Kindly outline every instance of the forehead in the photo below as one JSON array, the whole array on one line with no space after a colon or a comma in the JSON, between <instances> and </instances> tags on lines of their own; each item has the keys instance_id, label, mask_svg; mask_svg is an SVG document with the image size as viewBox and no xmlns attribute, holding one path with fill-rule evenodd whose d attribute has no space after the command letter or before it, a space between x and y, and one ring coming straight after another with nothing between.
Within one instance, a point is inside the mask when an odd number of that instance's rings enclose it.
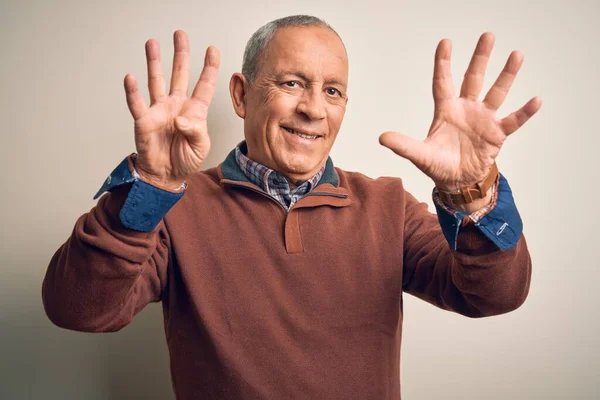
<instances>
[{"instance_id":1,"label":"forehead","mask_svg":"<svg viewBox=\"0 0 600 400\"><path fill-rule=\"evenodd\" d=\"M333 78L347 83L348 67L348 62L345 48L338 35L326 27L316 26L306 27L287 27L277 30L273 38L267 47L261 65L262 72L269 74L298 71L314 79L328 79Z\"/></svg>"}]
</instances>

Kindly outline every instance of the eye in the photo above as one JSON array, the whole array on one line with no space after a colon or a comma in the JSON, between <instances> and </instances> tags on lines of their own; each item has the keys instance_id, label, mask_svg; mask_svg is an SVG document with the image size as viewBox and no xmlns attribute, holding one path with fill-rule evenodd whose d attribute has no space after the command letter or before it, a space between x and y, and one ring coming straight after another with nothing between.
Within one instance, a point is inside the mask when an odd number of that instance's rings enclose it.
<instances>
[{"instance_id":1,"label":"eye","mask_svg":"<svg viewBox=\"0 0 600 400\"><path fill-rule=\"evenodd\" d=\"M327 94L331 96L341 96L341 92L338 89L334 88L327 88L326 91Z\"/></svg>"},{"instance_id":2,"label":"eye","mask_svg":"<svg viewBox=\"0 0 600 400\"><path fill-rule=\"evenodd\" d=\"M299 82L297 81L288 81L284 83L287 87L291 88L295 88L299 86Z\"/></svg>"}]
</instances>

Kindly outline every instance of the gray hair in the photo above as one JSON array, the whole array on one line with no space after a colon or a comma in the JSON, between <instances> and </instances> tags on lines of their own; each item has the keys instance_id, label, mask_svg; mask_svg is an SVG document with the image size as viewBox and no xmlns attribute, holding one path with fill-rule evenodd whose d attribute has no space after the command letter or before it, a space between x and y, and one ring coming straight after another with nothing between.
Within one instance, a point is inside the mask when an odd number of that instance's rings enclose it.
<instances>
[{"instance_id":1,"label":"gray hair","mask_svg":"<svg viewBox=\"0 0 600 400\"><path fill-rule=\"evenodd\" d=\"M248 80L250 84L256 79L262 54L278 29L286 27L309 26L319 26L327 28L338 35L333 28L323 20L314 16L304 15L294 15L274 20L259 28L250 38L245 48L242 66L242 73Z\"/></svg>"}]
</instances>

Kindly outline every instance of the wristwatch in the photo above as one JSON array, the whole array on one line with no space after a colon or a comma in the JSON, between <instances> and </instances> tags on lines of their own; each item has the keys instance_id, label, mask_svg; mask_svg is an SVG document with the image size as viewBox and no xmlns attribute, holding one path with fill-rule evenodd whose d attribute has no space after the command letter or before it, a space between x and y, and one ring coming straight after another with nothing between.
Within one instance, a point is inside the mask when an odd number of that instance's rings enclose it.
<instances>
[{"instance_id":1,"label":"wristwatch","mask_svg":"<svg viewBox=\"0 0 600 400\"><path fill-rule=\"evenodd\" d=\"M490 168L488 175L481 181L473 185L461 188L454 191L445 191L438 188L438 192L441 200L448 205L453 206L467 204L485 197L488 191L496 180L499 172L496 162Z\"/></svg>"}]
</instances>

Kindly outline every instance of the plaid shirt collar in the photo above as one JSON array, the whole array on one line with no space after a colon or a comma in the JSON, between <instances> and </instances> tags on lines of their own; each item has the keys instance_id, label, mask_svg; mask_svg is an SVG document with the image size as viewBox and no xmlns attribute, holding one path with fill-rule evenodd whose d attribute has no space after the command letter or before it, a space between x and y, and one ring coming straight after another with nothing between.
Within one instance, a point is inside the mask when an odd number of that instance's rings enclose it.
<instances>
[{"instance_id":1,"label":"plaid shirt collar","mask_svg":"<svg viewBox=\"0 0 600 400\"><path fill-rule=\"evenodd\" d=\"M242 146L246 143L242 142L235 148L235 158L238 165L241 170L250 181L262 189L288 210L299 200L316 186L325 171L325 165L311 178L295 188L291 189L288 181L284 175L250 159L243 153Z\"/></svg>"}]
</instances>

